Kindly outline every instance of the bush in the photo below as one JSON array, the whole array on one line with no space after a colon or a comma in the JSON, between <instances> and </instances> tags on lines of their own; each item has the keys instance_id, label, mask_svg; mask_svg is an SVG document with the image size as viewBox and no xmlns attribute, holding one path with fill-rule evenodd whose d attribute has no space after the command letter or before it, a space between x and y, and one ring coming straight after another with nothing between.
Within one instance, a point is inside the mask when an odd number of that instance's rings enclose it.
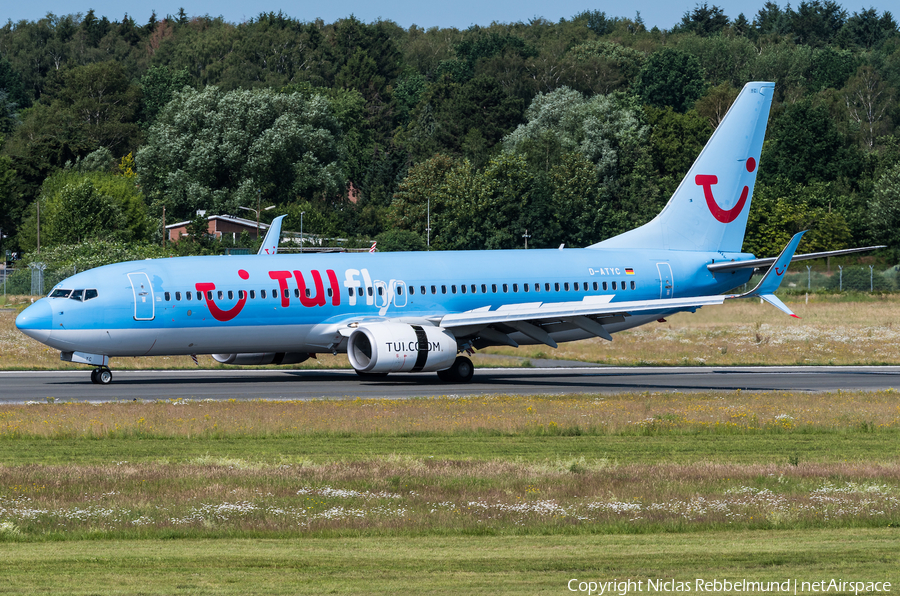
<instances>
[{"instance_id":1,"label":"bush","mask_svg":"<svg viewBox=\"0 0 900 596\"><path fill-rule=\"evenodd\" d=\"M845 291L856 291L865 292L874 291L878 292L891 291L894 289L894 284L881 273L877 271L871 272L868 267L848 267L843 269L842 275L840 271L832 275L828 282L827 289L836 290L840 288Z\"/></svg>"}]
</instances>

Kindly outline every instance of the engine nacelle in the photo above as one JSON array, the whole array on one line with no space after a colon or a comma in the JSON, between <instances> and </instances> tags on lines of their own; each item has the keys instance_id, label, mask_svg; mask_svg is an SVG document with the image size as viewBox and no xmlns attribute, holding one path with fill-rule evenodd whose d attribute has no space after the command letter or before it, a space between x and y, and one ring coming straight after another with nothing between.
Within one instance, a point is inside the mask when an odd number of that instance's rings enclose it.
<instances>
[{"instance_id":1,"label":"engine nacelle","mask_svg":"<svg viewBox=\"0 0 900 596\"><path fill-rule=\"evenodd\" d=\"M351 364L358 372L373 373L406 372L429 372L447 369L454 363L457 355L457 340L449 330L427 325L414 325L402 323L374 323L358 327L349 337L347 352Z\"/></svg>"},{"instance_id":2,"label":"engine nacelle","mask_svg":"<svg viewBox=\"0 0 900 596\"><path fill-rule=\"evenodd\" d=\"M267 353L251 353L229 354L212 354L212 356L218 363L233 365L265 365L269 364L282 365L295 364L302 363L311 356L307 353L281 353L269 352Z\"/></svg>"}]
</instances>

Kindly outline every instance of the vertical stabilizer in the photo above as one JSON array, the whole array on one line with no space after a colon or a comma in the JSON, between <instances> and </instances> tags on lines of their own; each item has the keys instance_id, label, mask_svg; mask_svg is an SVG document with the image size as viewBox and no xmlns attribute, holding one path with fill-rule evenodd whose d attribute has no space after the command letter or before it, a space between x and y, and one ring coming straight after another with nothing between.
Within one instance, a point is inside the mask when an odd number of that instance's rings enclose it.
<instances>
[{"instance_id":1,"label":"vertical stabilizer","mask_svg":"<svg viewBox=\"0 0 900 596\"><path fill-rule=\"evenodd\" d=\"M283 215L275 218L271 224L257 254L260 255L273 255L277 254L278 245L280 240L282 221L287 216Z\"/></svg>"},{"instance_id":2,"label":"vertical stabilizer","mask_svg":"<svg viewBox=\"0 0 900 596\"><path fill-rule=\"evenodd\" d=\"M594 245L589 248L660 248L672 250L740 252L742 245L775 83L767 82L752 82L746 84L661 213L646 225Z\"/></svg>"}]
</instances>

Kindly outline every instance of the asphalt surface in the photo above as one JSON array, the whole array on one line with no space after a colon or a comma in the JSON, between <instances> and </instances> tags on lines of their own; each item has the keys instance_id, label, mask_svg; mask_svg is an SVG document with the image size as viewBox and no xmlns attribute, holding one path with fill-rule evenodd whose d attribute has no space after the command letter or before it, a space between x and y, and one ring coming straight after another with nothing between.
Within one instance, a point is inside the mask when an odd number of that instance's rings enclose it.
<instances>
[{"instance_id":1,"label":"asphalt surface","mask_svg":"<svg viewBox=\"0 0 900 596\"><path fill-rule=\"evenodd\" d=\"M0 371L0 404L47 400L100 402L121 400L196 399L290 399L401 398L451 395L604 393L662 391L798 390L802 391L877 390L900 387L900 366L878 367L690 367L630 368L606 367L576 368L477 369L472 382L465 384L442 383L434 373L392 375L381 381L363 381L351 370L223 370L135 371L113 370L114 381L108 386L92 385L88 367L83 371Z\"/></svg>"}]
</instances>

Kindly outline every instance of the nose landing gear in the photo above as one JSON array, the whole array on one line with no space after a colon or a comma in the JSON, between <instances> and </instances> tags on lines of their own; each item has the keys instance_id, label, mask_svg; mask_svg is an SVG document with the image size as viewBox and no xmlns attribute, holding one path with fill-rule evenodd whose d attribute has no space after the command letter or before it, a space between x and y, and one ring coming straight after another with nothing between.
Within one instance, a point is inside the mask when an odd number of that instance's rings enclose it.
<instances>
[{"instance_id":1,"label":"nose landing gear","mask_svg":"<svg viewBox=\"0 0 900 596\"><path fill-rule=\"evenodd\" d=\"M91 372L91 380L93 384L107 385L111 383L112 379L112 373L108 366L102 366L95 369Z\"/></svg>"}]
</instances>

